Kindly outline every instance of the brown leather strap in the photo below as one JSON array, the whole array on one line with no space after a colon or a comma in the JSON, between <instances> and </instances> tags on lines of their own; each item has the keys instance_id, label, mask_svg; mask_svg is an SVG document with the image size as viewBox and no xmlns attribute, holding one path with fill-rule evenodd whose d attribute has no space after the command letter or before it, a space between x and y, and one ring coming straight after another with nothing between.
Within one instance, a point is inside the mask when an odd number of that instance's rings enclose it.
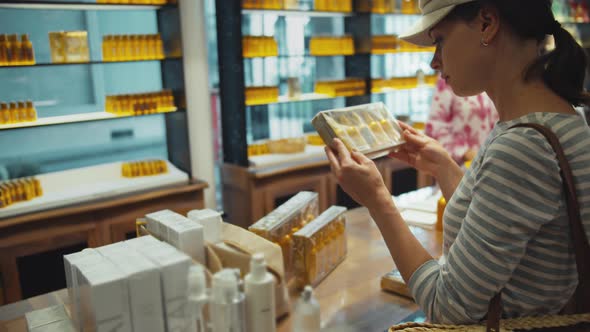
<instances>
[{"instance_id":1,"label":"brown leather strap","mask_svg":"<svg viewBox=\"0 0 590 332\"><path fill-rule=\"evenodd\" d=\"M559 140L551 130L542 125L529 123L523 123L508 128L526 127L534 129L541 133L549 142L556 154L559 163L569 220L570 234L573 241L574 250L578 275L578 284L574 297L577 313L585 313L590 312L590 246L581 219L580 210L572 171ZM502 310L501 300L499 292L490 302L488 310L487 323L487 332L493 332L492 328L498 331L500 318Z\"/></svg>"}]
</instances>

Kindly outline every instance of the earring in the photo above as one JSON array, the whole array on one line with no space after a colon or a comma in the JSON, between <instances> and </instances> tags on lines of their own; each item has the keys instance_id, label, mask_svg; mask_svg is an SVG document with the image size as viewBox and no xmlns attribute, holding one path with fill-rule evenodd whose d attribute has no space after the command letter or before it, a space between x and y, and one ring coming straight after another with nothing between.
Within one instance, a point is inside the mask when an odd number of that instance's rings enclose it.
<instances>
[{"instance_id":1,"label":"earring","mask_svg":"<svg viewBox=\"0 0 590 332\"><path fill-rule=\"evenodd\" d=\"M481 45L485 47L489 46L489 43L486 42L483 38L483 36L481 40Z\"/></svg>"}]
</instances>

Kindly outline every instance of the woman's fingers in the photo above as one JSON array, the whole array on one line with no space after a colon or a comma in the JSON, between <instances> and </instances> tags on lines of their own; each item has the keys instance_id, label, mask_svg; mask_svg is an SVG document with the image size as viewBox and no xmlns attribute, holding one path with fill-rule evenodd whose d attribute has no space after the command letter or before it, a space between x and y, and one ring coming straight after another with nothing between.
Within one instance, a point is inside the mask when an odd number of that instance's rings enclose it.
<instances>
[{"instance_id":1,"label":"woman's fingers","mask_svg":"<svg viewBox=\"0 0 590 332\"><path fill-rule=\"evenodd\" d=\"M344 143L339 139L335 137L332 144L338 158L340 166L348 165L352 163L352 160L351 155Z\"/></svg>"},{"instance_id":2,"label":"woman's fingers","mask_svg":"<svg viewBox=\"0 0 590 332\"><path fill-rule=\"evenodd\" d=\"M325 151L329 161L332 172L338 176L339 176L340 172L340 166L339 161L334 152L329 146L325 146Z\"/></svg>"},{"instance_id":3,"label":"woman's fingers","mask_svg":"<svg viewBox=\"0 0 590 332\"><path fill-rule=\"evenodd\" d=\"M416 129L409 125L403 122L398 120L398 123L400 126L404 131L406 130L410 131L410 132L415 134L419 134L419 133Z\"/></svg>"},{"instance_id":4,"label":"woman's fingers","mask_svg":"<svg viewBox=\"0 0 590 332\"><path fill-rule=\"evenodd\" d=\"M371 159L370 159L363 154L357 151L353 151L351 154L352 159L357 163L362 165L365 164L371 163Z\"/></svg>"}]
</instances>

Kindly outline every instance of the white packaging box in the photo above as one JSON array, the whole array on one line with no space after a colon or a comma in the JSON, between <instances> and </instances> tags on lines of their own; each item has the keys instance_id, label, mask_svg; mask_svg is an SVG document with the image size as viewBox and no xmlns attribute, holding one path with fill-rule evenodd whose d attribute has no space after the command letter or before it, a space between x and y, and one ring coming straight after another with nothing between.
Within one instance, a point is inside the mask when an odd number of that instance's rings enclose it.
<instances>
[{"instance_id":1,"label":"white packaging box","mask_svg":"<svg viewBox=\"0 0 590 332\"><path fill-rule=\"evenodd\" d=\"M112 262L126 275L126 282L129 295L129 299L132 323L134 331L157 332L164 331L164 314L162 300L159 268L152 262L122 242L104 246L96 250Z\"/></svg>"},{"instance_id":2,"label":"white packaging box","mask_svg":"<svg viewBox=\"0 0 590 332\"><path fill-rule=\"evenodd\" d=\"M188 270L191 263L191 258L186 254L178 250L167 243L154 239L149 237L142 237L126 241L125 244L151 261L159 267L162 290L162 297L166 319L166 332L175 332L196 331L196 322L190 319L188 301Z\"/></svg>"},{"instance_id":3,"label":"white packaging box","mask_svg":"<svg viewBox=\"0 0 590 332\"><path fill-rule=\"evenodd\" d=\"M166 230L161 224L161 219L167 215L172 215L177 214L170 210L162 210L160 211L154 212L146 215L145 217L147 224L147 230L153 235L158 238L162 240L167 241L166 237Z\"/></svg>"},{"instance_id":4,"label":"white packaging box","mask_svg":"<svg viewBox=\"0 0 590 332\"><path fill-rule=\"evenodd\" d=\"M46 308L29 312L24 315L27 323L28 332L74 332L75 330L67 314L63 305L58 305Z\"/></svg>"},{"instance_id":5,"label":"white packaging box","mask_svg":"<svg viewBox=\"0 0 590 332\"><path fill-rule=\"evenodd\" d=\"M129 309L129 296L126 284L126 276L110 261L103 257L103 258L91 266L85 265L77 265L80 297L80 303L83 332L129 332L133 331Z\"/></svg>"},{"instance_id":6,"label":"white packaging box","mask_svg":"<svg viewBox=\"0 0 590 332\"><path fill-rule=\"evenodd\" d=\"M205 264L205 253L204 230L203 226L194 222L187 218L179 214L169 210L164 210L146 215L148 226L148 230L154 231L154 235L169 243L178 249L186 253L200 263Z\"/></svg>"},{"instance_id":7,"label":"white packaging box","mask_svg":"<svg viewBox=\"0 0 590 332\"><path fill-rule=\"evenodd\" d=\"M187 216L190 220L200 223L204 228L204 237L205 241L212 243L219 243L222 239L222 225L223 221L221 217L221 213L217 211L210 209L205 209L201 210L193 210L188 212Z\"/></svg>"},{"instance_id":8,"label":"white packaging box","mask_svg":"<svg viewBox=\"0 0 590 332\"><path fill-rule=\"evenodd\" d=\"M82 318L80 314L80 299L77 274L77 266L82 265L86 265L91 266L98 261L102 260L102 256L93 249L84 249L82 251L68 255L64 255L64 267L66 279L66 283L71 306L70 308L72 323L77 330L82 330Z\"/></svg>"}]
</instances>

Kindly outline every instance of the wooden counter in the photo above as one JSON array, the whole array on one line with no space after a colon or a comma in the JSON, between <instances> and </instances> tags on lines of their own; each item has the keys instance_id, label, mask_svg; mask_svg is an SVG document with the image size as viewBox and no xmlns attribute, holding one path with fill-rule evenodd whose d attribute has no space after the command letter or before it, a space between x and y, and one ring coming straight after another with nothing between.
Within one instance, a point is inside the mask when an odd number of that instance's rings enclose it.
<instances>
[{"instance_id":1,"label":"wooden counter","mask_svg":"<svg viewBox=\"0 0 590 332\"><path fill-rule=\"evenodd\" d=\"M348 255L345 261L336 268L315 290L321 309L322 325L326 327L334 327L334 331L346 331L342 326L348 326L350 331L384 331L390 326L415 313L418 308L412 300L380 291L380 277L394 268L394 264L378 230L365 209L361 208L349 211L347 217ZM0 332L11 331L17 332L26 331L26 324L24 320L24 314L29 311L68 302L66 289L12 304L0 308ZM441 256L442 233L418 228L411 228L414 233L433 256ZM290 316L279 322L279 331L284 332L291 331ZM293 302L296 296L292 296Z\"/></svg>"}]
</instances>

